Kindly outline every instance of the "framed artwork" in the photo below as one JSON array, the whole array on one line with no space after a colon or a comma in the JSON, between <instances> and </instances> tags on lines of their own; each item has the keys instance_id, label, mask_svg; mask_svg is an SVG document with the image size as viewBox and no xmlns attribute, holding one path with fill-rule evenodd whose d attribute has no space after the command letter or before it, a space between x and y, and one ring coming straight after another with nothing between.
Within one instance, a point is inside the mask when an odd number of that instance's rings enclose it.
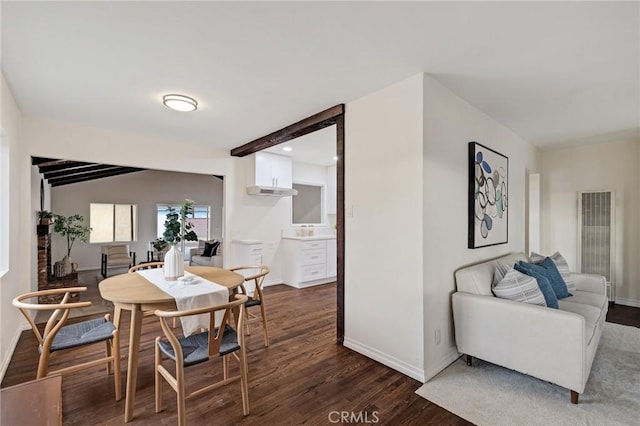
<instances>
[{"instance_id":1,"label":"framed artwork","mask_svg":"<svg viewBox=\"0 0 640 426\"><path fill-rule=\"evenodd\" d=\"M468 208L468 248L472 249L508 243L508 158L501 154L483 145L473 141L468 144L469 165Z\"/></svg>"}]
</instances>

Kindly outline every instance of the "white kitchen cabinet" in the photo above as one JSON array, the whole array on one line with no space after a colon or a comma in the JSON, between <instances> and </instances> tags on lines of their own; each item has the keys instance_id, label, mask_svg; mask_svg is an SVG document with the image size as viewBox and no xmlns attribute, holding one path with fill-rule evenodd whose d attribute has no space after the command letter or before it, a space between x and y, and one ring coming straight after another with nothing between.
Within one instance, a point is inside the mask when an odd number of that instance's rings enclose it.
<instances>
[{"instance_id":1,"label":"white kitchen cabinet","mask_svg":"<svg viewBox=\"0 0 640 426\"><path fill-rule=\"evenodd\" d=\"M264 152L258 152L254 154L254 162L248 176L248 181L249 185L264 186L262 187L292 188L292 161L290 157Z\"/></svg>"},{"instance_id":2,"label":"white kitchen cabinet","mask_svg":"<svg viewBox=\"0 0 640 426\"><path fill-rule=\"evenodd\" d=\"M263 243L259 240L232 240L232 249L233 253L232 262L233 262L232 267L239 266L255 266L263 264ZM239 272L245 276L249 276L257 273L260 271L256 269L257 270L248 270Z\"/></svg>"},{"instance_id":3,"label":"white kitchen cabinet","mask_svg":"<svg viewBox=\"0 0 640 426\"><path fill-rule=\"evenodd\" d=\"M335 238L331 236L324 237L320 236L316 237L283 237L282 243L283 253L283 268L282 272L284 284L300 288L332 282L336 280ZM328 256L334 256L333 260Z\"/></svg>"}]
</instances>

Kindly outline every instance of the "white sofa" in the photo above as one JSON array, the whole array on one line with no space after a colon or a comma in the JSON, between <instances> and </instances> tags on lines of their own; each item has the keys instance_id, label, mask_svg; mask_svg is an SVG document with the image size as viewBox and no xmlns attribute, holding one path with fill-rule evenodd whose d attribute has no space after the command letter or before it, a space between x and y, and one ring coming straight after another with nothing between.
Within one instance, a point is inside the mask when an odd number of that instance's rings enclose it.
<instances>
[{"instance_id":1,"label":"white sofa","mask_svg":"<svg viewBox=\"0 0 640 426\"><path fill-rule=\"evenodd\" d=\"M205 241L199 239L198 243L198 247L192 248L189 251L189 266L208 266L221 267L223 266L222 243L219 245L215 256L208 257L202 255L205 247Z\"/></svg>"},{"instance_id":2,"label":"white sofa","mask_svg":"<svg viewBox=\"0 0 640 426\"><path fill-rule=\"evenodd\" d=\"M571 273L577 288L573 296L559 300L559 309L512 301L495 297L491 291L496 261L502 261L511 265L520 260L529 260L524 253L516 253L458 269L455 273L457 291L453 294L452 299L456 343L459 352L466 355L467 364L470 365L474 357L548 381L571 390L571 402L577 405L579 394L583 393L602 332L608 309L608 302L605 291L605 280L602 276Z\"/></svg>"}]
</instances>

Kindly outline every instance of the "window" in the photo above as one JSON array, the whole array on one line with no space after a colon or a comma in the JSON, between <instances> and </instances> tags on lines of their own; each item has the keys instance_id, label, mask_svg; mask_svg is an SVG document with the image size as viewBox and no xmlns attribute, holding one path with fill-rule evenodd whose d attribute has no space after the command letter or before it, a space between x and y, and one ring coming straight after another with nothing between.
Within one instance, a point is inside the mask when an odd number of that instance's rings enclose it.
<instances>
[{"instance_id":1,"label":"window","mask_svg":"<svg viewBox=\"0 0 640 426\"><path fill-rule=\"evenodd\" d=\"M294 183L293 188L297 190L298 194L293 196L292 207L292 224L322 224L322 186L298 184Z\"/></svg>"},{"instance_id":2,"label":"window","mask_svg":"<svg viewBox=\"0 0 640 426\"><path fill-rule=\"evenodd\" d=\"M90 243L123 242L137 241L137 205L129 204L116 204L90 203L90 226L92 229L90 235Z\"/></svg>"},{"instance_id":3,"label":"window","mask_svg":"<svg viewBox=\"0 0 640 426\"><path fill-rule=\"evenodd\" d=\"M211 219L210 214L211 210L210 206L199 205L193 207L193 213L188 215L187 218L194 226L193 230L200 240L209 240L210 236L209 232L211 227L210 224ZM157 204L157 237L161 238L164 231L164 222L169 211L169 207L173 208L176 212L180 212L181 204Z\"/></svg>"}]
</instances>

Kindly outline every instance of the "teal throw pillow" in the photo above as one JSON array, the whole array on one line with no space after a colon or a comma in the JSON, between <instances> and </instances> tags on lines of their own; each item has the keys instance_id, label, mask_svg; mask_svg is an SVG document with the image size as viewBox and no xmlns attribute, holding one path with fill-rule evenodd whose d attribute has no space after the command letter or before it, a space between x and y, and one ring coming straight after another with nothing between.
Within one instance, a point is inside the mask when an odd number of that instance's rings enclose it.
<instances>
[{"instance_id":1,"label":"teal throw pillow","mask_svg":"<svg viewBox=\"0 0 640 426\"><path fill-rule=\"evenodd\" d=\"M528 266L536 266L520 261L520 263L514 264L514 269L524 274L531 276L535 278L544 297L548 307L557 309L559 308L558 299L546 275L546 272L542 272L539 270L535 270Z\"/></svg>"}]
</instances>

